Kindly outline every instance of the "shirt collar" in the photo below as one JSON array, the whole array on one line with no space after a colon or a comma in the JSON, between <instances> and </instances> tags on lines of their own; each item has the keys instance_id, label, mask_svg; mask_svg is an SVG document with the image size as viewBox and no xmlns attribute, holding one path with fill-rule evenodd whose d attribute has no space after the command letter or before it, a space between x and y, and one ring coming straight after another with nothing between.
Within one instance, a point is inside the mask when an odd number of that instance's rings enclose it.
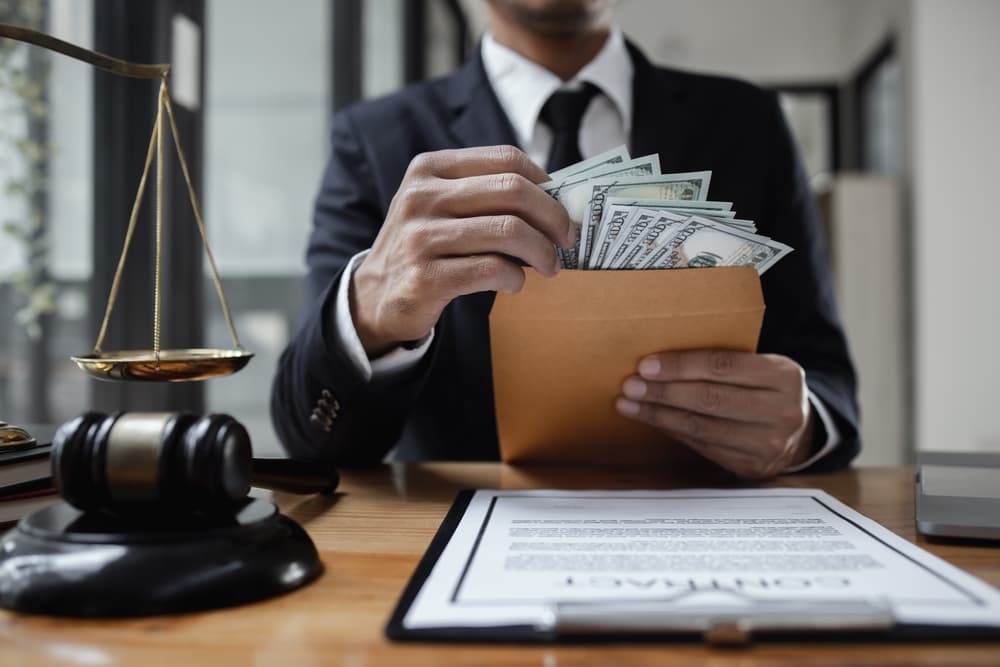
<instances>
[{"instance_id":1,"label":"shirt collar","mask_svg":"<svg viewBox=\"0 0 1000 667\"><path fill-rule=\"evenodd\" d=\"M533 135L541 109L552 93L561 88L572 89L585 82L595 85L612 103L620 115L626 134L630 132L632 116L632 85L634 67L620 30L615 28L597 55L568 82L563 82L557 75L497 42L489 32L482 39L481 54L487 77L522 146L528 144Z\"/></svg>"}]
</instances>

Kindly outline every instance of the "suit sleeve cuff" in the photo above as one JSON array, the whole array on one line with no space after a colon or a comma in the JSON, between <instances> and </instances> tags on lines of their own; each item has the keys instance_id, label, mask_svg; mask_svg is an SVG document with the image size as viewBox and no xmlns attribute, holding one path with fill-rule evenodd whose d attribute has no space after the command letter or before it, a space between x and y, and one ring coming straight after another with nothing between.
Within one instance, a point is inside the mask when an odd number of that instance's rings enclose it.
<instances>
[{"instance_id":1,"label":"suit sleeve cuff","mask_svg":"<svg viewBox=\"0 0 1000 667\"><path fill-rule=\"evenodd\" d=\"M354 271L369 251L365 250L352 257L341 276L337 290L333 328L335 342L345 353L365 382L389 379L410 370L416 366L430 347L434 334L433 330L423 339L411 347L398 347L375 359L369 360L358 335L351 314L349 296L349 289Z\"/></svg>"},{"instance_id":2,"label":"suit sleeve cuff","mask_svg":"<svg viewBox=\"0 0 1000 667\"><path fill-rule=\"evenodd\" d=\"M837 448L841 440L840 434L834 421L828 410L821 400L810 390L808 396L810 403L815 410L826 433L826 440L822 447L803 463L785 469L783 473L792 473L801 471L811 466L825 457Z\"/></svg>"}]
</instances>

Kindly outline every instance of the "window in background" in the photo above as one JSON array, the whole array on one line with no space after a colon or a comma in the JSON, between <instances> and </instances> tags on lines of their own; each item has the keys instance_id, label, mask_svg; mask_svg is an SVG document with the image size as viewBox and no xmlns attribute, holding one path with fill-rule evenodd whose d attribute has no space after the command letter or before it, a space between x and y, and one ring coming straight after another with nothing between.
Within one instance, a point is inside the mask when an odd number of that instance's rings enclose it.
<instances>
[{"instance_id":1,"label":"window in background","mask_svg":"<svg viewBox=\"0 0 1000 667\"><path fill-rule=\"evenodd\" d=\"M88 351L92 347L95 333L88 330L88 284L92 275L91 259L93 194L93 72L88 65L12 40L0 40L0 256L0 412L0 419L23 423L64 420L86 409L87 381L69 359L69 355ZM91 0L0 0L0 21L38 29L81 46L91 47L93 31L93 4Z\"/></svg>"},{"instance_id":2,"label":"window in background","mask_svg":"<svg viewBox=\"0 0 1000 667\"><path fill-rule=\"evenodd\" d=\"M465 60L470 45L468 21L461 6L457 0L435 0L429 3L426 30L426 35L428 47L426 55L426 72L428 77L436 77L448 74Z\"/></svg>"},{"instance_id":3,"label":"window in background","mask_svg":"<svg viewBox=\"0 0 1000 667\"><path fill-rule=\"evenodd\" d=\"M814 191L822 189L839 167L837 131L837 93L835 87L781 87L778 92L781 106L796 142Z\"/></svg>"},{"instance_id":4,"label":"window in background","mask_svg":"<svg viewBox=\"0 0 1000 667\"><path fill-rule=\"evenodd\" d=\"M899 174L901 155L900 107L900 65L891 41L879 51L868 66L863 69L857 80L856 86L858 123L860 165L863 170L888 175Z\"/></svg>"},{"instance_id":5,"label":"window in background","mask_svg":"<svg viewBox=\"0 0 1000 667\"><path fill-rule=\"evenodd\" d=\"M814 84L812 85L782 86L777 88L780 104L796 144L813 192L818 198L827 250L830 254L831 265L835 266L833 230L829 223L828 194L836 172L840 169L839 122L838 108L839 100L838 87L831 85Z\"/></svg>"},{"instance_id":6,"label":"window in background","mask_svg":"<svg viewBox=\"0 0 1000 667\"><path fill-rule=\"evenodd\" d=\"M365 0L362 9L362 73L361 86L362 97L367 99L384 95L398 90L404 82L404 20L405 4L415 0Z\"/></svg>"},{"instance_id":7,"label":"window in background","mask_svg":"<svg viewBox=\"0 0 1000 667\"><path fill-rule=\"evenodd\" d=\"M451 73L464 61L469 44L468 23L467 18L458 0L408 0L405 4L404 18L405 34L405 52L404 74L406 82L411 82L440 77Z\"/></svg>"},{"instance_id":8,"label":"window in background","mask_svg":"<svg viewBox=\"0 0 1000 667\"><path fill-rule=\"evenodd\" d=\"M312 218L312 207L327 156L332 92L332 3L321 0L276 3L269 0L214 0L206 3L206 105L205 190L203 196L211 243L243 346L257 355L240 374L206 383L206 410L230 413L244 423L251 432L257 453L278 454L277 442L270 425L268 406L270 386L277 360L296 327L301 301L305 249ZM210 279L205 280L206 341L225 341L229 335Z\"/></svg>"}]
</instances>

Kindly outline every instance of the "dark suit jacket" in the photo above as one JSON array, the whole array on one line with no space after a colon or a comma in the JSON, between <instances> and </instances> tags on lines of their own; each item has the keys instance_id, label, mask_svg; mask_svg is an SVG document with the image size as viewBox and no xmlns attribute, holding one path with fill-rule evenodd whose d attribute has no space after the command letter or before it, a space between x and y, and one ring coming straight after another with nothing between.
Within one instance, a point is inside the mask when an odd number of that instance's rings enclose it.
<instances>
[{"instance_id":1,"label":"dark suit jacket","mask_svg":"<svg viewBox=\"0 0 1000 667\"><path fill-rule=\"evenodd\" d=\"M333 340L329 328L340 274L351 256L371 246L411 159L418 153L448 148L515 143L513 132L493 93L478 55L451 76L412 86L388 97L358 104L337 114L332 135L332 152L316 203L314 225L307 254L306 307L301 326L281 358L272 390L272 419L286 449L297 459L331 461L337 465L361 465L379 462L394 445L397 460L498 460L487 318L495 294L483 293L458 298L443 311L431 349L416 369L388 383L365 383ZM806 371L808 385L833 413L844 441L837 450L814 467L825 469L846 465L859 451L854 373L835 306L832 284L817 210L775 95L744 83L655 67L630 45L635 67L633 120L629 147L632 155L658 153L664 173L712 169L711 200L732 201L741 218L754 219L762 232L796 249L761 278L767 306L758 351L782 353L796 360Z\"/></svg>"}]
</instances>

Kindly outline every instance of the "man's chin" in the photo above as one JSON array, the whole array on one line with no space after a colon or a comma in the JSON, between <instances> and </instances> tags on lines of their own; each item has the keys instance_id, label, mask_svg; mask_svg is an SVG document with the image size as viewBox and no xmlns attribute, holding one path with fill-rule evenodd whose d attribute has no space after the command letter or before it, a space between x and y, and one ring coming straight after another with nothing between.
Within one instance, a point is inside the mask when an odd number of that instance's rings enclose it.
<instances>
[{"instance_id":1,"label":"man's chin","mask_svg":"<svg viewBox=\"0 0 1000 667\"><path fill-rule=\"evenodd\" d=\"M552 35L572 35L597 24L607 11L608 3L595 0L489 0L496 6L519 24L534 32Z\"/></svg>"}]
</instances>

